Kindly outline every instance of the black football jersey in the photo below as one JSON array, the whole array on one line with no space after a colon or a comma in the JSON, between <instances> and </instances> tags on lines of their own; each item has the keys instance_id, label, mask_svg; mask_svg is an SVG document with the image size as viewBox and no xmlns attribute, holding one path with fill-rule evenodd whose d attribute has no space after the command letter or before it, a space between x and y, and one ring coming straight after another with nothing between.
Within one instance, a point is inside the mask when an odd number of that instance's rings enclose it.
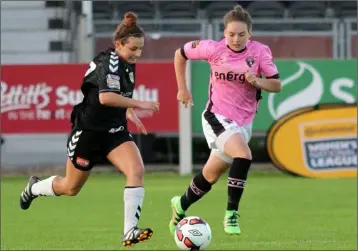
<instances>
[{"instance_id":1,"label":"black football jersey","mask_svg":"<svg viewBox=\"0 0 358 251\"><path fill-rule=\"evenodd\" d=\"M103 105L99 102L99 94L103 92L111 92L125 97L132 98L135 84L135 65L127 63L116 54L113 48L110 48L104 52L99 53L90 64L82 83L81 90L84 96L83 101L75 107L72 113L71 120L74 126L78 129L100 131L107 131L114 132L127 130L126 112L127 108L115 107L111 107Z\"/></svg>"}]
</instances>

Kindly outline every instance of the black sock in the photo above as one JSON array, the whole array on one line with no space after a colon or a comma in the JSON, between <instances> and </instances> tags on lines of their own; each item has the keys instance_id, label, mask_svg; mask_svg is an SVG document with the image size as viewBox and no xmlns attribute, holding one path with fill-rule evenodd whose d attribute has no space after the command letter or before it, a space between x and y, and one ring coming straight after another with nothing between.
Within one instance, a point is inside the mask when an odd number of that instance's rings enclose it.
<instances>
[{"instance_id":1,"label":"black sock","mask_svg":"<svg viewBox=\"0 0 358 251\"><path fill-rule=\"evenodd\" d=\"M251 160L243 158L234 158L233 161L232 165L229 171L228 182L228 197L227 210L233 210L237 211L241 197L243 193L249 169L251 164Z\"/></svg>"},{"instance_id":2,"label":"black sock","mask_svg":"<svg viewBox=\"0 0 358 251\"><path fill-rule=\"evenodd\" d=\"M209 192L212 186L205 178L202 173L201 171L200 173L196 174L192 180L191 183L185 193L182 195L181 200L181 205L183 210L186 211L190 206L201 198L208 192Z\"/></svg>"}]
</instances>

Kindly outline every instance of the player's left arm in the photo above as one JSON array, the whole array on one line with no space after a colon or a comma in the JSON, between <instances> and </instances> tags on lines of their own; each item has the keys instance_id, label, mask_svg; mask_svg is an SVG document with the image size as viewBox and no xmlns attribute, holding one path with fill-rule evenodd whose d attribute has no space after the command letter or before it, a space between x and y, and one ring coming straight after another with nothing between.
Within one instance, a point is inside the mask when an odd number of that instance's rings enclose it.
<instances>
[{"instance_id":1,"label":"player's left arm","mask_svg":"<svg viewBox=\"0 0 358 251\"><path fill-rule=\"evenodd\" d=\"M282 88L277 68L273 60L272 54L270 48L267 46L265 46L262 51L259 64L260 64L259 70L265 77L265 79L261 78L256 78L253 82L252 80L252 84L256 86L256 87L268 92L280 92Z\"/></svg>"}]
</instances>

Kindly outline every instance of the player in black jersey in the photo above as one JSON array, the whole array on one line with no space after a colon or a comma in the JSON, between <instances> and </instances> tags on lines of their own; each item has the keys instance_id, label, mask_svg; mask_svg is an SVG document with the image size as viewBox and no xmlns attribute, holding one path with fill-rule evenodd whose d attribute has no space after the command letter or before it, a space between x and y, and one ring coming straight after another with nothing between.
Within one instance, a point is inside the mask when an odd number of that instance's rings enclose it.
<instances>
[{"instance_id":1,"label":"player in black jersey","mask_svg":"<svg viewBox=\"0 0 358 251\"><path fill-rule=\"evenodd\" d=\"M127 179L124 191L124 233L122 241L123 245L128 247L150 238L153 232L148 228L141 229L136 226L141 213L144 195L143 180L144 171L143 162L139 151L127 129L127 119L136 124L142 133L146 134L145 128L132 109L137 108L158 112L160 103L154 102L140 101L132 99L135 81L135 62L141 54L144 43L144 32L136 23L137 17L134 13L128 12L114 33L114 47L98 54L91 63L85 75L81 88L84 98L82 102L74 107L71 117L72 130L67 143L67 153L68 157L65 177L55 176L42 180L35 176L31 177L20 197L20 207L25 210L29 208L33 200L39 196L57 196L64 195L73 196L79 193L86 181L93 166L104 158L108 159L112 164L123 172Z\"/></svg>"}]
</instances>

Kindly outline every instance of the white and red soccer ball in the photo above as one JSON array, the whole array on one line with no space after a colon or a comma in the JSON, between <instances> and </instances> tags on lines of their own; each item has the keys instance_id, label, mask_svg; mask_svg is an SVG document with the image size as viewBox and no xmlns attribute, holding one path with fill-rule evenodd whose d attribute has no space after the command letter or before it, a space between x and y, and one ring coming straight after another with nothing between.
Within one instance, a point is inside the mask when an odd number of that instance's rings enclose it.
<instances>
[{"instance_id":1,"label":"white and red soccer ball","mask_svg":"<svg viewBox=\"0 0 358 251\"><path fill-rule=\"evenodd\" d=\"M180 250L202 250L208 247L211 241L212 236L211 229L209 225L206 221L199 217L194 216L190 216L182 219L177 225L174 235L175 241Z\"/></svg>"}]
</instances>

